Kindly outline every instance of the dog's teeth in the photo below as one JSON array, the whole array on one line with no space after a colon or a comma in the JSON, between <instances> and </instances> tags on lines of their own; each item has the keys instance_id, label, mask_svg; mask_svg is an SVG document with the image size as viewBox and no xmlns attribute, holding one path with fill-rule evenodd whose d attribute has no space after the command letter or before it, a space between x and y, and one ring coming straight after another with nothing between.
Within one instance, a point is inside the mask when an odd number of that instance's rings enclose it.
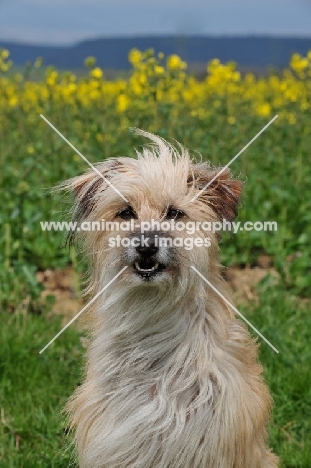
<instances>
[{"instance_id":1,"label":"dog's teeth","mask_svg":"<svg viewBox=\"0 0 311 468\"><path fill-rule=\"evenodd\" d=\"M142 271L144 269L140 268L140 267L138 263L139 262L135 262L135 267L138 271Z\"/></svg>"},{"instance_id":2,"label":"dog's teeth","mask_svg":"<svg viewBox=\"0 0 311 468\"><path fill-rule=\"evenodd\" d=\"M159 267L159 263L157 262L154 266L149 269L142 268L140 267L138 262L135 262L135 268L139 271L147 272L151 272L155 270Z\"/></svg>"}]
</instances>

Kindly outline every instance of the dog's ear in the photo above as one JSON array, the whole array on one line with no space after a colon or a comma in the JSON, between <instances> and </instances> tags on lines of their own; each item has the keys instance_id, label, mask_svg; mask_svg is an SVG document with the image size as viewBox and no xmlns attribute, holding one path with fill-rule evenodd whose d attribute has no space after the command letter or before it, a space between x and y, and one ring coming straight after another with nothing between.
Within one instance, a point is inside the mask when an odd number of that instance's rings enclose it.
<instances>
[{"instance_id":1,"label":"dog's ear","mask_svg":"<svg viewBox=\"0 0 311 468\"><path fill-rule=\"evenodd\" d=\"M73 191L76 197L76 203L74 209L74 217L80 219L85 219L91 212L95 204L96 199L96 195L106 189L109 184L107 182L119 171L122 164L116 159L111 159L96 165L96 172L93 168L85 174L73 178L63 183L59 188Z\"/></svg>"},{"instance_id":2,"label":"dog's ear","mask_svg":"<svg viewBox=\"0 0 311 468\"><path fill-rule=\"evenodd\" d=\"M192 167L192 170L188 178L188 186L196 189L198 199L211 206L217 215L221 220L225 219L229 221L233 221L237 215L238 206L242 188L242 181L231 178L231 174L229 169L222 170L222 168L210 168L207 163L198 163Z\"/></svg>"}]
</instances>

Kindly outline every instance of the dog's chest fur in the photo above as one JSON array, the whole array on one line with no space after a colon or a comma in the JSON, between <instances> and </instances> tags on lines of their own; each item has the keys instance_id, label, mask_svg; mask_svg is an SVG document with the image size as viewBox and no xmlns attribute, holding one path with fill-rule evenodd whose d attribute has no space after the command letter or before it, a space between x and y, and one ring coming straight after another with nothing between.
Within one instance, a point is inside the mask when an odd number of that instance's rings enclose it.
<instances>
[{"instance_id":1,"label":"dog's chest fur","mask_svg":"<svg viewBox=\"0 0 311 468\"><path fill-rule=\"evenodd\" d=\"M165 310L150 297L145 302L129 297L119 298L115 304L104 300L98 312L98 324L94 339L90 348L87 380L81 388L75 403L76 410L89 421L87 441L83 451L81 467L111 468L142 467L229 468L260 467L265 465L255 464L242 453L242 446L252 434L256 420L252 405L265 407L260 394L262 384L257 375L260 369L254 365L253 375L249 375L248 358L242 357L239 341L249 339L245 330L238 322L228 321L227 328L223 326L224 319L217 323L218 304L214 304L214 313L209 316L204 299L189 300L185 298ZM230 449L233 443L237 447L234 453ZM245 400L251 400L249 405L245 404ZM157 309L152 309L152 302Z\"/></svg>"}]
</instances>

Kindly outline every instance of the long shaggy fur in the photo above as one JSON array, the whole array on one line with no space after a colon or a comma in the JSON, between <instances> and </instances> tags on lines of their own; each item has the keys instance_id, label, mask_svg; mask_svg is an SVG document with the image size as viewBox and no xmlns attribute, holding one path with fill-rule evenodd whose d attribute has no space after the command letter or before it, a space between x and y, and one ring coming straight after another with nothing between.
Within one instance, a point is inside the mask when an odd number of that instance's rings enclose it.
<instances>
[{"instance_id":1,"label":"long shaggy fur","mask_svg":"<svg viewBox=\"0 0 311 468\"><path fill-rule=\"evenodd\" d=\"M108 238L113 232L86 232L82 240L92 268L91 287L95 295L125 266L129 266L99 298L90 318L91 343L88 350L85 380L70 400L67 407L73 427L80 468L277 468L277 458L266 446L266 425L269 417L271 398L261 376L262 368L257 359L257 346L244 325L220 297L190 268L192 264L232 303L231 298L221 274L218 256L218 238L210 232L211 246L186 250L182 248L160 248L157 257L168 267L151 281L143 281L132 269L137 253L134 249L119 247L112 249L108 247ZM96 167L128 200L139 221L163 220L170 206L185 212L185 220L200 221L232 220L236 214L241 187L240 181L232 179L226 169L194 202L190 201L218 172L206 163L196 164L182 146L176 149L157 136L138 130L140 135L150 138L154 144L137 153L137 159L123 157L104 161ZM76 195L75 218L82 220L116 220L127 204L100 176L91 171L66 183L63 187L75 190ZM187 236L184 232L169 232L170 236ZM207 233L198 231L193 236L205 238Z\"/></svg>"}]
</instances>

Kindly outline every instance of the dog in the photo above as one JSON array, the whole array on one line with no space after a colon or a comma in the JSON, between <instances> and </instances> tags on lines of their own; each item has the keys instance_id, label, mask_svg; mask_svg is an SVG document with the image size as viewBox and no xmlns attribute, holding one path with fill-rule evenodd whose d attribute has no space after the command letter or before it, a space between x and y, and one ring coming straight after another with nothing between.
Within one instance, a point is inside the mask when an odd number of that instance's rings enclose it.
<instances>
[{"instance_id":1,"label":"dog","mask_svg":"<svg viewBox=\"0 0 311 468\"><path fill-rule=\"evenodd\" d=\"M69 401L67 407L80 468L278 468L278 457L267 447L267 428L271 407L271 397L262 377L262 367L257 360L258 345L223 297L232 303L230 293L221 273L218 250L219 233L198 229L192 236L193 248L185 248L183 242L189 238L186 232L172 229L173 224L192 222L201 227L205 221L233 220L236 215L242 188L242 182L231 177L229 169L213 168L206 162L196 162L182 145L175 147L159 137L137 129L137 134L149 138L152 142L137 153L137 158L119 157L106 160L84 175L76 177L64 183L63 188L74 191L76 200L73 210L74 218L80 222L132 223L133 230L118 230L119 244L108 229L92 230L79 233L91 267L90 291L98 296L89 318L90 340L84 381ZM142 234L142 225L152 224L159 223ZM212 284L213 289L204 281L203 276Z\"/></svg>"}]
</instances>

